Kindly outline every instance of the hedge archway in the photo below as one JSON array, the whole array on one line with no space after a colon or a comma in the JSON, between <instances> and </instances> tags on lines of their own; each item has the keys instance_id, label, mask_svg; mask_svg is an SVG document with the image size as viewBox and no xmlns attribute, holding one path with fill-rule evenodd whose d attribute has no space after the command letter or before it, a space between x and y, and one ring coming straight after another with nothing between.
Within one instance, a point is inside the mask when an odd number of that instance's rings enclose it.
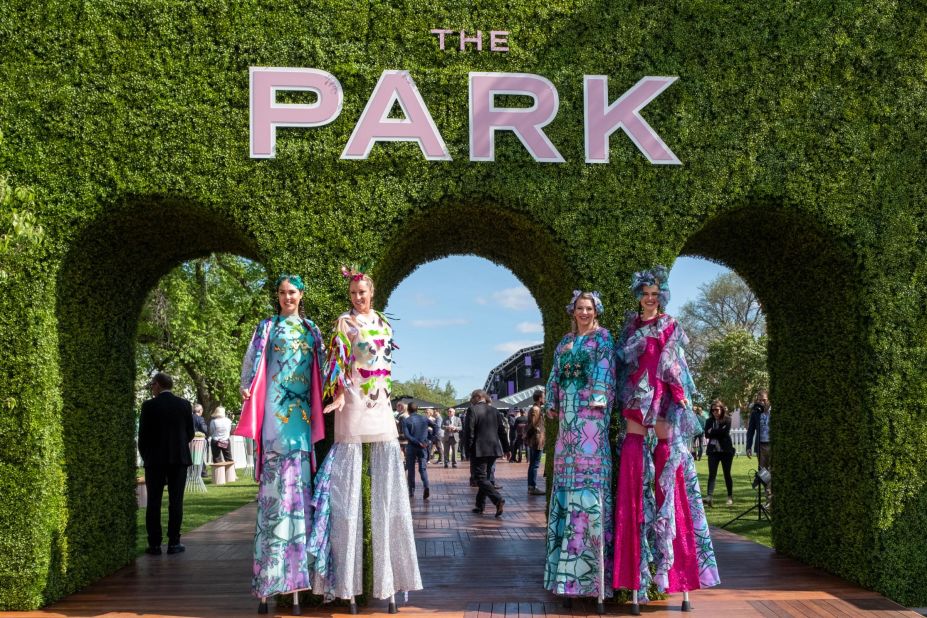
<instances>
[{"instance_id":1,"label":"hedge archway","mask_svg":"<svg viewBox=\"0 0 927 618\"><path fill-rule=\"evenodd\" d=\"M37 191L36 214L49 242L12 277L0 281L0 334L13 353L0 355L4 413L0 417L0 607L31 608L74 590L129 559L128 475L105 476L129 455L132 433L127 418L133 314L158 276L183 259L220 249L258 258L271 270L303 271L309 280L307 306L323 325L346 306L340 263L373 263L386 293L418 263L450 252L473 252L506 264L532 289L544 314L548 348L565 327L562 292L587 286L602 290L613 328L622 307L631 308L626 288L630 273L687 252L726 261L746 278L769 308L774 399L781 409L802 410L801 420L783 414L776 441L802 443L796 432L830 427L822 463L800 477L781 471L775 541L784 550L910 605L927 604L927 489L927 285L927 227L923 204L927 186L921 154L927 122L926 46L920 8L894 2L774 5L516 1L367 3L335 1L310 15L294 0L267 5L150 0L61 6L44 14L27 0L0 4L0 131L0 172ZM538 73L559 89L560 113L544 130L567 162L537 164L510 132L498 135L494 162L469 161L467 80L469 72ZM251 66L315 67L333 73L344 87L344 106L337 120L320 128L279 130L276 159L249 160L248 74ZM454 160L426 162L415 143L378 143L366 161L339 157L381 73L391 68L410 71ZM641 112L683 164L653 166L620 130L611 136L608 165L584 163L583 75L609 75L609 101L649 74L680 77ZM748 245L734 224L751 197L780 214L760 213L762 228L816 272L805 284L836 299L811 321L827 335L824 350L781 342L794 332L803 341L812 329L781 296L790 290L773 255L751 260L726 248L721 234ZM433 29L510 30L508 53L439 50ZM487 212L523 234L509 249L464 244L453 229L488 230ZM444 234L430 254L404 244L412 232ZM170 236L151 236L148 225L152 212L173 212ZM521 263L517 251L538 241L545 267ZM803 361L836 371L802 382ZM808 221L823 251L796 243ZM847 452L855 440L868 438L868 456ZM816 491L799 493L792 480L811 483ZM847 469L854 480L826 487ZM181 196L176 201L130 196ZM110 430L110 455L100 450ZM842 516L830 496L846 504Z\"/></svg>"},{"instance_id":2,"label":"hedge archway","mask_svg":"<svg viewBox=\"0 0 927 618\"><path fill-rule=\"evenodd\" d=\"M96 579L133 559L136 530L135 473L135 340L139 315L147 294L166 273L183 262L222 250L258 259L253 242L232 225L216 215L181 200L133 200L84 230L65 259L58 279L58 306L63 407L62 412L63 461L67 462L66 504L69 517L64 536L68 539L68 572L85 580Z\"/></svg>"}]
</instances>

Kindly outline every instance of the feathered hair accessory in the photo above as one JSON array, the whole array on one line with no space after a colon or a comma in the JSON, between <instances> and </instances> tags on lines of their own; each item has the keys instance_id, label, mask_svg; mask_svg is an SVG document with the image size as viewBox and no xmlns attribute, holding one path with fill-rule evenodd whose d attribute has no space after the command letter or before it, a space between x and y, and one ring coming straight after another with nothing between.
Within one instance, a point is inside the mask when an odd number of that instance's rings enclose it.
<instances>
[{"instance_id":1,"label":"feathered hair accessory","mask_svg":"<svg viewBox=\"0 0 927 618\"><path fill-rule=\"evenodd\" d=\"M280 284L285 281L289 281L293 286L302 292L306 289L303 281L299 275L289 274L281 274L276 281L275 288L279 288Z\"/></svg>"},{"instance_id":2,"label":"feathered hair accessory","mask_svg":"<svg viewBox=\"0 0 927 618\"><path fill-rule=\"evenodd\" d=\"M601 316L604 312L604 306L602 302L598 291L587 292L593 297L596 314L597 316ZM580 290L574 290L570 303L566 306L566 310L569 315L572 316L574 312L576 303L579 298L584 292Z\"/></svg>"},{"instance_id":3,"label":"feathered hair accessory","mask_svg":"<svg viewBox=\"0 0 927 618\"><path fill-rule=\"evenodd\" d=\"M643 287L653 285L659 287L659 301L661 307L666 308L670 300L670 291L668 283L669 270L664 265L656 265L652 269L633 273L630 289L639 301L643 295Z\"/></svg>"},{"instance_id":4,"label":"feathered hair accessory","mask_svg":"<svg viewBox=\"0 0 927 618\"><path fill-rule=\"evenodd\" d=\"M367 276L365 267L345 266L341 266L341 273L344 278L350 281L358 281L363 279Z\"/></svg>"}]
</instances>

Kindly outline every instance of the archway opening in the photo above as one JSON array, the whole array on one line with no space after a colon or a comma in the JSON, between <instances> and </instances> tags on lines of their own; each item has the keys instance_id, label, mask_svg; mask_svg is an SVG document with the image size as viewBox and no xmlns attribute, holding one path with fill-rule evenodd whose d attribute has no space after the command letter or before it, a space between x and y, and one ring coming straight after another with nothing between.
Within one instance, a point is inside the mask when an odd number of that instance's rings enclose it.
<instances>
[{"instance_id":1,"label":"archway opening","mask_svg":"<svg viewBox=\"0 0 927 618\"><path fill-rule=\"evenodd\" d=\"M813 565L853 564L863 570L870 559L868 542L849 543L845 540L871 538L872 483L856 483L853 479L872 478L875 466L859 443L870 433L862 387L857 381L862 366L857 303L859 287L853 257L848 247L807 216L774 204L762 204L730 211L711 220L687 241L680 254L705 258L730 266L754 290L762 305L767 323L770 396L776 411L771 428L775 482L775 509L771 536L776 549Z\"/></svg>"}]
</instances>

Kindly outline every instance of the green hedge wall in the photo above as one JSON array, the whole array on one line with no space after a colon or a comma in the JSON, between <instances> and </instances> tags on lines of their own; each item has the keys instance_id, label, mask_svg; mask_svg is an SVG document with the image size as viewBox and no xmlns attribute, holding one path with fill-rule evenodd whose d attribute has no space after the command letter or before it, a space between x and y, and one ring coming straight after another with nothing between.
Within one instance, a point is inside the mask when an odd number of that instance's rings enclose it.
<instances>
[{"instance_id":1,"label":"green hedge wall","mask_svg":"<svg viewBox=\"0 0 927 618\"><path fill-rule=\"evenodd\" d=\"M910 604L927 604L927 491L927 348L924 119L927 36L923 12L914 5L883 0L787 3L574 1L378 2L100 0L49 4L13 0L0 4L0 126L0 168L38 192L36 211L48 236L47 252L21 265L26 276L2 297L2 401L16 402L0 415L0 548L0 608L30 608L59 597L131 560L132 531L132 347L138 313L147 290L180 261L215 251L234 252L307 275L309 312L323 324L347 304L337 267L343 261L375 262L381 302L419 263L451 253L474 253L507 265L526 283L542 309L548 354L567 325L562 308L574 287L596 287L604 293L610 327L631 303L626 289L630 272L687 253L724 261L746 277L767 309L776 456L776 519L773 535L777 549ZM496 163L468 162L467 73L471 71L531 72L548 77L560 91L560 113L546 131L568 162L558 165L533 163L513 135L498 135ZM251 65L317 67L337 75L347 95L341 116L326 128L279 130L277 159L248 159L248 69ZM681 167L651 166L620 131L611 137L611 164L583 164L582 74L607 74L615 98L645 75L678 75L680 79L644 109L644 115L684 163ZM409 69L455 160L427 163L414 144L379 144L366 162L337 159L382 70ZM440 51L430 28L510 29L510 53Z\"/></svg>"}]
</instances>

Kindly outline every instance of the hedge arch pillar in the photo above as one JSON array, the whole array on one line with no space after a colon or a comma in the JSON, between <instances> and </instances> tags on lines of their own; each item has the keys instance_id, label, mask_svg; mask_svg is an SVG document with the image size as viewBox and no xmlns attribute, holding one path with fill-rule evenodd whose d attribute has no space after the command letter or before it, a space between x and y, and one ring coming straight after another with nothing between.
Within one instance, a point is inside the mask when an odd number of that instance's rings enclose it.
<instances>
[{"instance_id":1,"label":"hedge arch pillar","mask_svg":"<svg viewBox=\"0 0 927 618\"><path fill-rule=\"evenodd\" d=\"M866 586L877 585L864 576L879 558L876 529L878 502L875 486L857 480L874 478L874 461L871 451L861 446L869 443L872 419L871 398L866 385L856 378L864 371L866 352L865 333L859 329L861 287L857 266L847 246L809 216L771 204L733 210L712 219L688 240L682 253L722 262L736 271L758 296L767 319L770 396L775 413L773 424L774 513L773 540L776 549L809 563L852 574ZM839 407L817 406L816 402L843 402Z\"/></svg>"},{"instance_id":2,"label":"hedge arch pillar","mask_svg":"<svg viewBox=\"0 0 927 618\"><path fill-rule=\"evenodd\" d=\"M110 572L134 558L136 535L135 504L135 341L138 319L146 296L162 277L184 261L222 251L257 259L257 250L244 232L219 215L182 201L138 200L89 224L73 242L59 272L57 303L60 328L60 359L63 404L62 421L64 459L67 463L67 570L70 581L86 582Z\"/></svg>"}]
</instances>

